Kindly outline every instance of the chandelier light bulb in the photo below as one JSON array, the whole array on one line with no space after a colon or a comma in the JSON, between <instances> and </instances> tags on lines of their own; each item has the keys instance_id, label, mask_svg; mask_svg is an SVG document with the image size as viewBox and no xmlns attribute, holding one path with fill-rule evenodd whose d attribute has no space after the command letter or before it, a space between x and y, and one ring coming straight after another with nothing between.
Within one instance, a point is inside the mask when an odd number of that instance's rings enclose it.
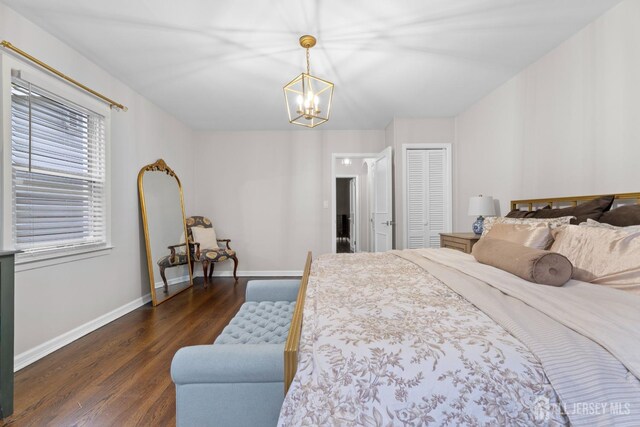
<instances>
[{"instance_id":1,"label":"chandelier light bulb","mask_svg":"<svg viewBox=\"0 0 640 427\"><path fill-rule=\"evenodd\" d=\"M302 113L303 103L303 99L302 95L298 95L297 98L297 111L298 113Z\"/></svg>"}]
</instances>

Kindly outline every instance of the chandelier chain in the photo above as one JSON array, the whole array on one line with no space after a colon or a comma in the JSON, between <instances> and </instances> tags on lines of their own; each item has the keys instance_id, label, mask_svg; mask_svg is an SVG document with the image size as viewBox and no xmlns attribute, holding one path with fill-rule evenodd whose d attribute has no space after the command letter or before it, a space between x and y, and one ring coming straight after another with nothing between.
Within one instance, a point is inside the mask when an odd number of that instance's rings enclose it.
<instances>
[{"instance_id":1,"label":"chandelier chain","mask_svg":"<svg viewBox=\"0 0 640 427\"><path fill-rule=\"evenodd\" d=\"M307 74L310 75L310 55L309 48L306 48L306 60L307 70Z\"/></svg>"}]
</instances>

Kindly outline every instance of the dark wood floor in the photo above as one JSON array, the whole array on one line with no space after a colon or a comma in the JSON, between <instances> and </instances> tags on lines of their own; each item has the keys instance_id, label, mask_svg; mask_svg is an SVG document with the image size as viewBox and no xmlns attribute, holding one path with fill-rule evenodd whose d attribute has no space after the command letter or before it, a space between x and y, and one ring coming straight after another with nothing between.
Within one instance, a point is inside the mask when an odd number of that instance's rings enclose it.
<instances>
[{"instance_id":1,"label":"dark wood floor","mask_svg":"<svg viewBox=\"0 0 640 427\"><path fill-rule=\"evenodd\" d=\"M0 426L136 426L175 426L175 389L170 377L170 363L175 352L183 346L212 343L243 303L248 278L240 278L237 284L230 278L215 278L206 290L198 280L194 287L155 308L148 304L95 331L25 368L15 375L15 414L1 422Z\"/></svg>"}]
</instances>

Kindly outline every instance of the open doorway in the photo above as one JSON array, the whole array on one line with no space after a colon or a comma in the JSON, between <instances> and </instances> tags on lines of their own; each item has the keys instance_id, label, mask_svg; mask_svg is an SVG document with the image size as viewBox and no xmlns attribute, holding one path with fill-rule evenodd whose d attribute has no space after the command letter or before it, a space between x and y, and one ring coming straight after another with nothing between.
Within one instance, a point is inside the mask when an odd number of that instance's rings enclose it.
<instances>
[{"instance_id":1,"label":"open doorway","mask_svg":"<svg viewBox=\"0 0 640 427\"><path fill-rule=\"evenodd\" d=\"M388 148L379 153L332 153L331 176L331 215L332 229L331 238L332 252L337 253L386 251L392 248L393 235L391 163L391 149ZM338 203L343 205L338 208ZM341 202L337 202L340 196Z\"/></svg>"},{"instance_id":2,"label":"open doorway","mask_svg":"<svg viewBox=\"0 0 640 427\"><path fill-rule=\"evenodd\" d=\"M336 253L354 253L358 251L359 233L359 220L359 205L358 182L358 175L351 176L340 176L336 177Z\"/></svg>"}]
</instances>

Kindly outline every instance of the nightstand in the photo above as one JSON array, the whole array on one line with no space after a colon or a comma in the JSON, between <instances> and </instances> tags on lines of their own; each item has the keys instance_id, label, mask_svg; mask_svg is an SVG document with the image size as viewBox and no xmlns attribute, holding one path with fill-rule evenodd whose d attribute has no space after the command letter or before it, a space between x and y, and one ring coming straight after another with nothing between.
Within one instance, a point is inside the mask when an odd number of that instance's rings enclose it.
<instances>
[{"instance_id":1,"label":"nightstand","mask_svg":"<svg viewBox=\"0 0 640 427\"><path fill-rule=\"evenodd\" d=\"M447 248L459 250L466 253L470 254L472 250L473 245L479 240L481 236L477 234L473 233L440 233L440 243L442 248Z\"/></svg>"}]
</instances>

